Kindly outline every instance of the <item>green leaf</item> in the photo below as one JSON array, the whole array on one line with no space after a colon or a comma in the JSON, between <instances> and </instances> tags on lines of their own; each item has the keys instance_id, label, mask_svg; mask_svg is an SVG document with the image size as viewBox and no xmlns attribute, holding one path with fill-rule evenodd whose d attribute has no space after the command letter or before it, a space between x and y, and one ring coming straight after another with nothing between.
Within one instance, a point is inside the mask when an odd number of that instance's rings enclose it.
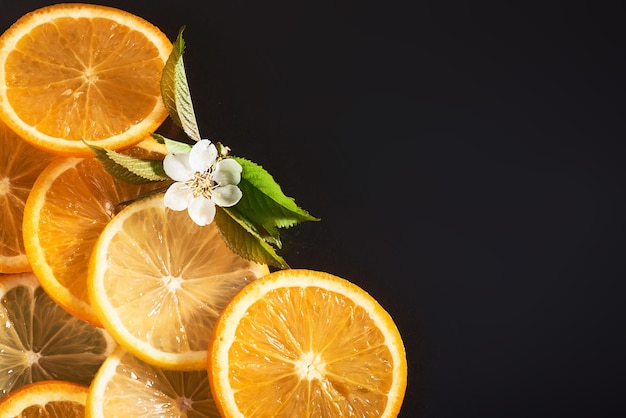
<instances>
[{"instance_id":1,"label":"green leaf","mask_svg":"<svg viewBox=\"0 0 626 418\"><path fill-rule=\"evenodd\" d=\"M162 161L136 158L97 146L84 141L94 153L96 157L102 164L106 171L116 178L123 181L135 184L140 184L158 181L171 180L164 171Z\"/></svg>"},{"instance_id":2,"label":"green leaf","mask_svg":"<svg viewBox=\"0 0 626 418\"><path fill-rule=\"evenodd\" d=\"M242 199L232 210L238 213L238 217L247 219L248 223L254 226L257 234L266 241L280 248L281 245L278 228L287 228L306 221L318 221L319 219L311 215L296 204L294 199L286 196L270 174L259 165L243 158L233 157L243 167L242 176L239 186L243 194Z\"/></svg>"},{"instance_id":3,"label":"green leaf","mask_svg":"<svg viewBox=\"0 0 626 418\"><path fill-rule=\"evenodd\" d=\"M183 55L185 46L182 34L185 27L183 26L180 30L176 40L173 45L174 47L164 67L161 79L161 93L165 106L174 122L183 129L186 134L192 139L197 141L201 139L196 119L183 61Z\"/></svg>"},{"instance_id":4,"label":"green leaf","mask_svg":"<svg viewBox=\"0 0 626 418\"><path fill-rule=\"evenodd\" d=\"M215 221L225 242L230 249L242 257L256 262L283 269L289 268L289 266L282 257L278 255L273 247L267 243L259 236L255 232L246 221L229 208L217 207Z\"/></svg>"},{"instance_id":5,"label":"green leaf","mask_svg":"<svg viewBox=\"0 0 626 418\"><path fill-rule=\"evenodd\" d=\"M188 144L166 138L164 138L167 151L171 154L185 153L189 153L191 150L192 146Z\"/></svg>"},{"instance_id":6,"label":"green leaf","mask_svg":"<svg viewBox=\"0 0 626 418\"><path fill-rule=\"evenodd\" d=\"M167 152L173 154L184 153L188 153L191 151L192 145L184 142L177 141L156 133L153 133L150 135L160 143L166 145Z\"/></svg>"},{"instance_id":7,"label":"green leaf","mask_svg":"<svg viewBox=\"0 0 626 418\"><path fill-rule=\"evenodd\" d=\"M177 40L173 43L173 48L167 60L163 70L160 82L161 95L165 106L172 120L181 128L182 124L176 106L175 79L175 69L178 58L182 56L184 45L182 38L183 27L180 31Z\"/></svg>"}]
</instances>

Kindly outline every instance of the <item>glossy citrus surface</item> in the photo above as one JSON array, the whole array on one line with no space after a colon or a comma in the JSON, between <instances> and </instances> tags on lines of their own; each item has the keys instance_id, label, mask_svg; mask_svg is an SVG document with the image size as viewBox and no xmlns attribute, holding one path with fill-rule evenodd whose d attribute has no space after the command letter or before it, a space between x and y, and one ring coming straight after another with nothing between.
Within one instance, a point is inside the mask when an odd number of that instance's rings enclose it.
<instances>
[{"instance_id":1,"label":"glossy citrus surface","mask_svg":"<svg viewBox=\"0 0 626 418\"><path fill-rule=\"evenodd\" d=\"M15 273L32 271L25 252L22 235L22 226L24 206L33 184L40 173L47 165L54 155L40 150L24 141L0 120L0 269L0 273Z\"/></svg>"},{"instance_id":2,"label":"glossy citrus surface","mask_svg":"<svg viewBox=\"0 0 626 418\"><path fill-rule=\"evenodd\" d=\"M349 281L327 273L295 269L274 272L248 285L232 299L216 323L209 351L208 371L215 400L224 417L396 417L402 404L406 387L407 367L404 347L399 333L391 317L369 294ZM259 401L270 398L271 402Z\"/></svg>"},{"instance_id":3,"label":"glossy citrus surface","mask_svg":"<svg viewBox=\"0 0 626 418\"><path fill-rule=\"evenodd\" d=\"M50 380L30 384L22 387L0 401L0 416L8 418L52 418L56 417L69 418L83 418L85 414L85 404L88 390L88 386L66 381Z\"/></svg>"},{"instance_id":4,"label":"glossy citrus surface","mask_svg":"<svg viewBox=\"0 0 626 418\"><path fill-rule=\"evenodd\" d=\"M87 401L87 416L95 418L155 417L168 418L190 417L221 418L212 398L206 370L186 371L167 370L149 364L135 357L120 346L103 364L91 385Z\"/></svg>"},{"instance_id":5,"label":"glossy citrus surface","mask_svg":"<svg viewBox=\"0 0 626 418\"><path fill-rule=\"evenodd\" d=\"M242 258L231 251L222 239L215 223L202 227L193 222L186 211L178 212L165 208L162 194L137 201L118 213L103 230L93 250L89 268L89 298L101 322L120 344L142 360L158 366L182 370L206 369L206 352L214 322L226 304L239 289L268 272L268 267Z\"/></svg>"},{"instance_id":6,"label":"glossy citrus surface","mask_svg":"<svg viewBox=\"0 0 626 418\"><path fill-rule=\"evenodd\" d=\"M109 149L123 149L141 141L147 133L155 131L168 115L160 95L161 72L172 48L171 42L157 27L137 16L115 8L83 3L59 3L32 11L19 19L0 36L0 117L23 138L36 146L54 153L75 156L92 156L91 152L82 141L87 140Z\"/></svg>"},{"instance_id":7,"label":"glossy citrus surface","mask_svg":"<svg viewBox=\"0 0 626 418\"><path fill-rule=\"evenodd\" d=\"M95 327L72 316L59 306L45 293L33 273L22 273L11 275L0 275L0 323L4 324L0 330L0 398L20 387L37 381L61 379L88 385L103 361L116 345L113 339L101 328Z\"/></svg>"},{"instance_id":8,"label":"glossy citrus surface","mask_svg":"<svg viewBox=\"0 0 626 418\"><path fill-rule=\"evenodd\" d=\"M87 292L87 277L89 258L96 241L105 226L122 206L121 204L162 185L158 183L151 183L144 185L137 185L114 179L96 158L57 157L38 177L27 200L24 212L23 237L27 256L34 272L49 295L69 312L77 317L96 325L100 325L99 319L90 304Z\"/></svg>"}]
</instances>

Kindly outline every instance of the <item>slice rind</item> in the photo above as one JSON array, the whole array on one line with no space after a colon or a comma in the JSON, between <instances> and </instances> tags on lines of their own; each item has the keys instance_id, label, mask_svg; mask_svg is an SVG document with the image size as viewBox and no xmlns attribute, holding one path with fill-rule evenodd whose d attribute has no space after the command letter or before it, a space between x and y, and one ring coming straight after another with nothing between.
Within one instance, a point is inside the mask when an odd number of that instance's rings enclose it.
<instances>
[{"instance_id":1,"label":"slice rind","mask_svg":"<svg viewBox=\"0 0 626 418\"><path fill-rule=\"evenodd\" d=\"M0 401L0 417L49 417L84 418L86 400L88 392L88 386L67 381L49 380L29 384L18 389L10 394Z\"/></svg>"},{"instance_id":2,"label":"slice rind","mask_svg":"<svg viewBox=\"0 0 626 418\"><path fill-rule=\"evenodd\" d=\"M405 350L399 333L391 317L369 294L351 282L328 273L299 269L275 271L248 285L233 298L217 321L209 348L208 371L214 398L224 417L331 417L342 416L395 417L399 412L406 388L407 367ZM270 398L278 401L267 404L257 400Z\"/></svg>"},{"instance_id":3,"label":"slice rind","mask_svg":"<svg viewBox=\"0 0 626 418\"><path fill-rule=\"evenodd\" d=\"M36 146L54 153L70 156L92 156L91 151L81 140L92 141L105 148L118 150L128 147L142 140L147 133L155 131L168 116L160 94L160 79L162 70L172 48L171 42L156 26L137 16L116 8L92 4L76 3L59 3L38 9L24 15L0 36L0 117L22 137Z\"/></svg>"},{"instance_id":4,"label":"slice rind","mask_svg":"<svg viewBox=\"0 0 626 418\"><path fill-rule=\"evenodd\" d=\"M178 212L165 208L162 193L132 203L115 216L103 230L93 250L89 266L88 288L90 300L102 324L122 346L142 360L161 367L183 370L206 369L206 351L214 322L223 308L237 291L248 283L269 272L268 267L242 258L227 247L214 223L201 227L193 222L186 211Z\"/></svg>"}]
</instances>

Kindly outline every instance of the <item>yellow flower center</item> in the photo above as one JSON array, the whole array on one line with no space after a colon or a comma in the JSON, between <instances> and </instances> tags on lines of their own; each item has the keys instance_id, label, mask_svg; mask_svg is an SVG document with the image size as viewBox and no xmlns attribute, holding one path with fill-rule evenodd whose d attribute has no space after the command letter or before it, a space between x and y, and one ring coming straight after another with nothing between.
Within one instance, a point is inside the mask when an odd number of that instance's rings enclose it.
<instances>
[{"instance_id":1,"label":"yellow flower center","mask_svg":"<svg viewBox=\"0 0 626 418\"><path fill-rule=\"evenodd\" d=\"M211 195L211 191L215 184L211 177L211 170L204 172L195 172L193 177L185 184L192 190L193 198L201 196L205 197L206 199L210 199Z\"/></svg>"}]
</instances>

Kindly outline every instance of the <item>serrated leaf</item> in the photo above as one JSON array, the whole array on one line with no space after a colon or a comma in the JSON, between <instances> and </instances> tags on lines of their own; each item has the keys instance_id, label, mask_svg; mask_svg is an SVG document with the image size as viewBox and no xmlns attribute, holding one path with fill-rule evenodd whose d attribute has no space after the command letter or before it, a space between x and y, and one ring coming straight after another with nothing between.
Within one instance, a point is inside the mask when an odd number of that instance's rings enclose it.
<instances>
[{"instance_id":1,"label":"serrated leaf","mask_svg":"<svg viewBox=\"0 0 626 418\"><path fill-rule=\"evenodd\" d=\"M141 184L158 181L170 180L163 169L162 161L136 158L110 150L88 143L84 141L94 153L96 157L101 163L107 172L117 179L134 184Z\"/></svg>"},{"instance_id":2,"label":"serrated leaf","mask_svg":"<svg viewBox=\"0 0 626 418\"><path fill-rule=\"evenodd\" d=\"M192 139L197 141L201 139L192 102L184 65L183 56L185 46L183 37L184 25L180 30L176 40L173 45L173 49L164 67L160 85L162 98L172 120Z\"/></svg>"},{"instance_id":3,"label":"serrated leaf","mask_svg":"<svg viewBox=\"0 0 626 418\"><path fill-rule=\"evenodd\" d=\"M243 196L239 203L234 207L239 213L245 214L247 219L258 228L259 234L268 242L274 241L276 245L280 246L280 242L278 228L287 228L306 221L318 221L319 219L311 215L296 204L294 199L285 195L281 188L264 168L257 164L241 157L233 157L243 168L241 181L238 185L242 191Z\"/></svg>"},{"instance_id":4,"label":"serrated leaf","mask_svg":"<svg viewBox=\"0 0 626 418\"><path fill-rule=\"evenodd\" d=\"M246 259L271 266L283 269L289 268L289 266L282 257L277 254L274 248L257 235L244 219L237 217L236 213L229 209L218 207L216 212L215 221L226 244L231 250Z\"/></svg>"}]
</instances>

